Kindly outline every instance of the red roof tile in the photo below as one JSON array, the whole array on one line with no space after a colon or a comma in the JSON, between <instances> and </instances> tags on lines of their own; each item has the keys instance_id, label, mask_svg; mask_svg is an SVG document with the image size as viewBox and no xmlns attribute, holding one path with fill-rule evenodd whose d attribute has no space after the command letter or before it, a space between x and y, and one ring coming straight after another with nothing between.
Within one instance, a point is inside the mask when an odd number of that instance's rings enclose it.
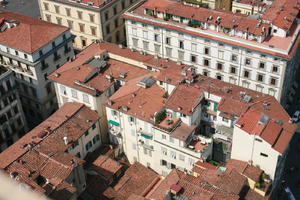
<instances>
[{"instance_id":1,"label":"red roof tile","mask_svg":"<svg viewBox=\"0 0 300 200\"><path fill-rule=\"evenodd\" d=\"M40 20L8 11L0 9L0 18L4 18L6 20L10 19L15 20L20 23L15 27L6 29L4 32L0 32L0 44L2 44L28 53L32 53L49 43L65 32L69 30L69 28L50 23Z\"/></svg>"},{"instance_id":2,"label":"red roof tile","mask_svg":"<svg viewBox=\"0 0 300 200\"><path fill-rule=\"evenodd\" d=\"M230 172L234 169L238 171L241 174L251 179L256 182L258 182L260 179L260 177L263 172L262 170L246 162L234 159L231 159L227 162L226 167L227 168L226 172Z\"/></svg>"}]
</instances>

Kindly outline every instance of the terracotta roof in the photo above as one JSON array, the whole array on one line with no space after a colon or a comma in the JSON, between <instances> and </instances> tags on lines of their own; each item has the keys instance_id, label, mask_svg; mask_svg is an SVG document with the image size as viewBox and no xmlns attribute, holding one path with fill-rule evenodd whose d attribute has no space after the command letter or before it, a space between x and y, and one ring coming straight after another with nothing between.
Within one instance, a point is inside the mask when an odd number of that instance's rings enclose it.
<instances>
[{"instance_id":1,"label":"terracotta roof","mask_svg":"<svg viewBox=\"0 0 300 200\"><path fill-rule=\"evenodd\" d=\"M0 9L0 18L4 18L6 20L15 20L19 23L16 27L9 28L2 32L0 32L0 44L23 51L28 53L32 53L54 40L65 32L69 30L69 28L50 23L37 19L11 12L6 10Z\"/></svg>"},{"instance_id":2,"label":"terracotta roof","mask_svg":"<svg viewBox=\"0 0 300 200\"><path fill-rule=\"evenodd\" d=\"M186 18L217 25L217 24L222 27L229 28L235 28L236 30L251 33L255 35L263 35L263 29L268 30L270 25L266 23L260 23L258 27L259 20L255 19L248 18L247 16L239 15L233 14L235 13L225 12L218 10L208 9L199 7L199 8L184 5L179 2L168 0L160 1L162 0L148 0L140 7L147 9L154 10ZM218 24L216 20L219 16L220 20ZM212 20L208 20L209 17Z\"/></svg>"},{"instance_id":3,"label":"terracotta roof","mask_svg":"<svg viewBox=\"0 0 300 200\"><path fill-rule=\"evenodd\" d=\"M163 96L165 93L164 89L159 86L155 83L148 88L144 88L136 84L146 77L141 77L127 83L119 89L116 93L112 95L110 99L113 102L111 106L107 104L105 105L113 109L118 110L122 112L146 121L153 122L153 117L155 113L160 111L163 107L165 102L165 98ZM127 107L127 111L122 108Z\"/></svg>"},{"instance_id":4,"label":"terracotta roof","mask_svg":"<svg viewBox=\"0 0 300 200\"><path fill-rule=\"evenodd\" d=\"M200 101L203 96L203 91L198 88L192 86L180 84L175 89L171 94L166 103L166 107L176 111L187 115L191 115L196 107L199 105Z\"/></svg>"},{"instance_id":5,"label":"terracotta roof","mask_svg":"<svg viewBox=\"0 0 300 200\"><path fill-rule=\"evenodd\" d=\"M122 166L121 164L111 158L107 156L101 155L93 162L93 164L103 176L108 178L114 175L121 170Z\"/></svg>"},{"instance_id":6,"label":"terracotta roof","mask_svg":"<svg viewBox=\"0 0 300 200\"><path fill-rule=\"evenodd\" d=\"M262 19L270 21L272 24L286 31L290 30L290 29L294 23L297 16L299 12L300 6L300 0L275 0L262 16Z\"/></svg>"},{"instance_id":7,"label":"terracotta roof","mask_svg":"<svg viewBox=\"0 0 300 200\"><path fill-rule=\"evenodd\" d=\"M265 198L257 192L253 191L255 190L250 189L249 190L246 195L244 199L247 200L262 200L267 199Z\"/></svg>"},{"instance_id":8,"label":"terracotta roof","mask_svg":"<svg viewBox=\"0 0 300 200\"><path fill-rule=\"evenodd\" d=\"M181 121L177 127L176 127L174 131L170 133L170 136L182 141L186 141L188 138L194 131L196 127L197 126L189 126L186 124L182 122Z\"/></svg>"},{"instance_id":9,"label":"terracotta roof","mask_svg":"<svg viewBox=\"0 0 300 200\"><path fill-rule=\"evenodd\" d=\"M146 66L150 66L160 72L152 74L156 80L166 81L170 84L176 84L185 76L181 75L181 70L186 70L188 67L184 65L179 65L175 62L164 59L158 59L150 55L142 55L137 52L133 52L129 49L121 48L117 45L103 42L101 43L93 43L76 56L74 60L66 63L61 67L51 74L48 78L59 83L93 95L99 94L105 91L114 84L115 79L127 82L128 81L145 75L151 73L151 71L146 69ZM89 63L92 59L101 55L102 54L110 56L106 60L107 66L91 77L89 76L98 68ZM132 63L140 62L144 68L140 66L136 66L128 63L127 59L130 59ZM112 76L113 80L109 81L107 78L108 74ZM78 81L89 87L81 86L76 83ZM87 87L95 88L97 90L90 89ZM190 76L191 72L185 72ZM94 59L97 63L101 61ZM122 74L126 75L123 77L119 76Z\"/></svg>"},{"instance_id":10,"label":"terracotta roof","mask_svg":"<svg viewBox=\"0 0 300 200\"><path fill-rule=\"evenodd\" d=\"M222 181L220 180L225 178L223 177L219 177L217 182L215 182L216 184L212 184L206 180L199 177L194 177L190 175L187 175L180 171L174 168L169 174L160 184L150 196L146 196L151 199L163 200L167 193L174 184L183 188L179 193L178 196L184 197L192 200L203 199L208 200L231 199L229 200L239 199L239 195L232 193L233 189L229 187L235 187L228 181L232 181L235 183L242 184L242 186L238 186L238 189L244 186L246 180L241 182L240 183L240 179L235 176L232 176L232 179L229 180L225 177L226 180ZM225 187L226 184L229 184L229 186Z\"/></svg>"},{"instance_id":11,"label":"terracotta roof","mask_svg":"<svg viewBox=\"0 0 300 200\"><path fill-rule=\"evenodd\" d=\"M28 184L35 190L44 193L48 195L53 193L54 196L62 191L61 198L63 198L76 192L72 186L64 182L70 175L77 164L82 165L84 161L65 152L69 148L73 141L75 141L84 134L84 132L88 129L99 119L98 114L82 104L78 103L66 103L57 111L47 119L16 142L0 154L0 167L8 173L12 172L17 173L20 180L19 181ZM43 179L46 178L51 186L46 184L42 185L38 183L39 179ZM64 136L68 137L69 144L67 146L63 140Z\"/></svg>"},{"instance_id":12,"label":"terracotta roof","mask_svg":"<svg viewBox=\"0 0 300 200\"><path fill-rule=\"evenodd\" d=\"M203 169L217 169L217 166L211 164L207 162L205 162L197 161L194 165L194 167L199 167Z\"/></svg>"},{"instance_id":13,"label":"terracotta roof","mask_svg":"<svg viewBox=\"0 0 300 200\"><path fill-rule=\"evenodd\" d=\"M251 179L256 182L258 182L260 179L260 177L263 172L262 170L246 162L234 159L231 159L227 162L226 167L227 168L226 172L230 172L234 169L238 171L241 174Z\"/></svg>"},{"instance_id":14,"label":"terracotta roof","mask_svg":"<svg viewBox=\"0 0 300 200\"><path fill-rule=\"evenodd\" d=\"M138 163L135 163L126 171L124 175L114 187L115 192L116 191L124 197L127 198L132 194L143 196L145 196L151 189L160 179L158 174L151 170Z\"/></svg>"}]
</instances>

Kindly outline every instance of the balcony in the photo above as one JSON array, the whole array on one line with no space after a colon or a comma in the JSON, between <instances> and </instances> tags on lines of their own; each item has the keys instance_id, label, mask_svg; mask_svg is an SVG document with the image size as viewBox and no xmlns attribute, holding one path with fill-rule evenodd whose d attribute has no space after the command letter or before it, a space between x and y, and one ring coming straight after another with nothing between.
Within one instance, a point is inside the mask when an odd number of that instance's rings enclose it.
<instances>
[{"instance_id":1,"label":"balcony","mask_svg":"<svg viewBox=\"0 0 300 200\"><path fill-rule=\"evenodd\" d=\"M154 149L153 145L145 144L146 143L142 140L139 140L139 145L142 146L142 147L150 150L153 151Z\"/></svg>"},{"instance_id":2,"label":"balcony","mask_svg":"<svg viewBox=\"0 0 300 200\"><path fill-rule=\"evenodd\" d=\"M146 139L152 139L153 138L153 134L149 133L142 132L138 132L138 136L142 137Z\"/></svg>"}]
</instances>

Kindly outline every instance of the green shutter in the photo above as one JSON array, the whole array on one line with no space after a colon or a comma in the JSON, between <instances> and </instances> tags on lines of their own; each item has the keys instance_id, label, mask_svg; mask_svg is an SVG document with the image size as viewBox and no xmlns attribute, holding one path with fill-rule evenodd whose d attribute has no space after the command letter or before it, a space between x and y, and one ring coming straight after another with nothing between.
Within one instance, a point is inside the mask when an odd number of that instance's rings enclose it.
<instances>
[{"instance_id":1,"label":"green shutter","mask_svg":"<svg viewBox=\"0 0 300 200\"><path fill-rule=\"evenodd\" d=\"M214 112L217 112L218 103L214 103Z\"/></svg>"},{"instance_id":2,"label":"green shutter","mask_svg":"<svg viewBox=\"0 0 300 200\"><path fill-rule=\"evenodd\" d=\"M112 120L109 120L108 123L113 124L111 125L119 126L120 124L119 123Z\"/></svg>"}]
</instances>

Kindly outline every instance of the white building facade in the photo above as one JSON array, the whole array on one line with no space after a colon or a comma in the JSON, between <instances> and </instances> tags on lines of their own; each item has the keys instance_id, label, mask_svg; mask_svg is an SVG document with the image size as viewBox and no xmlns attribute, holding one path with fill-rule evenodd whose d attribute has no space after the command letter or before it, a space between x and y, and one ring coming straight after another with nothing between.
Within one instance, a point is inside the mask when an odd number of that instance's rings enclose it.
<instances>
[{"instance_id":1,"label":"white building facade","mask_svg":"<svg viewBox=\"0 0 300 200\"><path fill-rule=\"evenodd\" d=\"M153 0L148 0L137 5L124 14L128 47L140 51L187 64L191 66L191 69L198 73L243 87L274 96L278 100L284 105L287 103L287 97L291 94L289 90L295 81L295 72L298 68L299 62L299 51L292 51L298 47L298 41L296 41L299 31L298 27L289 37L293 38L291 41L287 36L287 32L273 25L259 21L250 23L258 23L253 26L259 27L266 32L261 35L256 35L249 33L245 30L235 30L214 24L216 20L222 23L221 17L218 17L218 12L207 11L207 17L208 22L194 21L184 16L179 16L174 13L168 13L167 7L155 11L154 7L160 3ZM281 40L289 44L282 48L276 42L267 44L264 39L268 37L277 38L273 40ZM185 13L191 13L191 7L182 5L175 1L173 6L186 11ZM203 8L192 8L200 10L195 10L194 18L197 18L197 12L206 12ZM237 23L247 23L248 18L246 18ZM230 14L233 21L237 20L235 16ZM172 5L169 0L164 1Z\"/></svg>"},{"instance_id":2,"label":"white building facade","mask_svg":"<svg viewBox=\"0 0 300 200\"><path fill-rule=\"evenodd\" d=\"M16 38L19 35L26 35L26 37L31 37L31 39L27 41L19 41L20 45L24 43L25 49L19 49L23 47L18 45L13 46L10 40L4 40L0 42L0 59L3 64L15 72L15 76L18 82L22 105L27 119L29 127L33 127L54 112L57 108L57 103L54 88L47 76L72 58L73 58L74 54L72 43L74 37L70 32L68 28L58 26L35 19L33 19L5 11L2 15L6 19L10 18L16 20L15 24L11 23L11 27L0 33L4 39L11 35L12 39L16 40L10 32L14 32ZM24 27L30 27L36 30L36 32L25 32L21 29ZM47 39L40 40L41 35ZM36 25L32 25L31 23L36 23ZM50 32L55 29L54 33ZM26 45L32 45L32 47L28 46ZM8 24L11 22L5 22Z\"/></svg>"}]
</instances>

